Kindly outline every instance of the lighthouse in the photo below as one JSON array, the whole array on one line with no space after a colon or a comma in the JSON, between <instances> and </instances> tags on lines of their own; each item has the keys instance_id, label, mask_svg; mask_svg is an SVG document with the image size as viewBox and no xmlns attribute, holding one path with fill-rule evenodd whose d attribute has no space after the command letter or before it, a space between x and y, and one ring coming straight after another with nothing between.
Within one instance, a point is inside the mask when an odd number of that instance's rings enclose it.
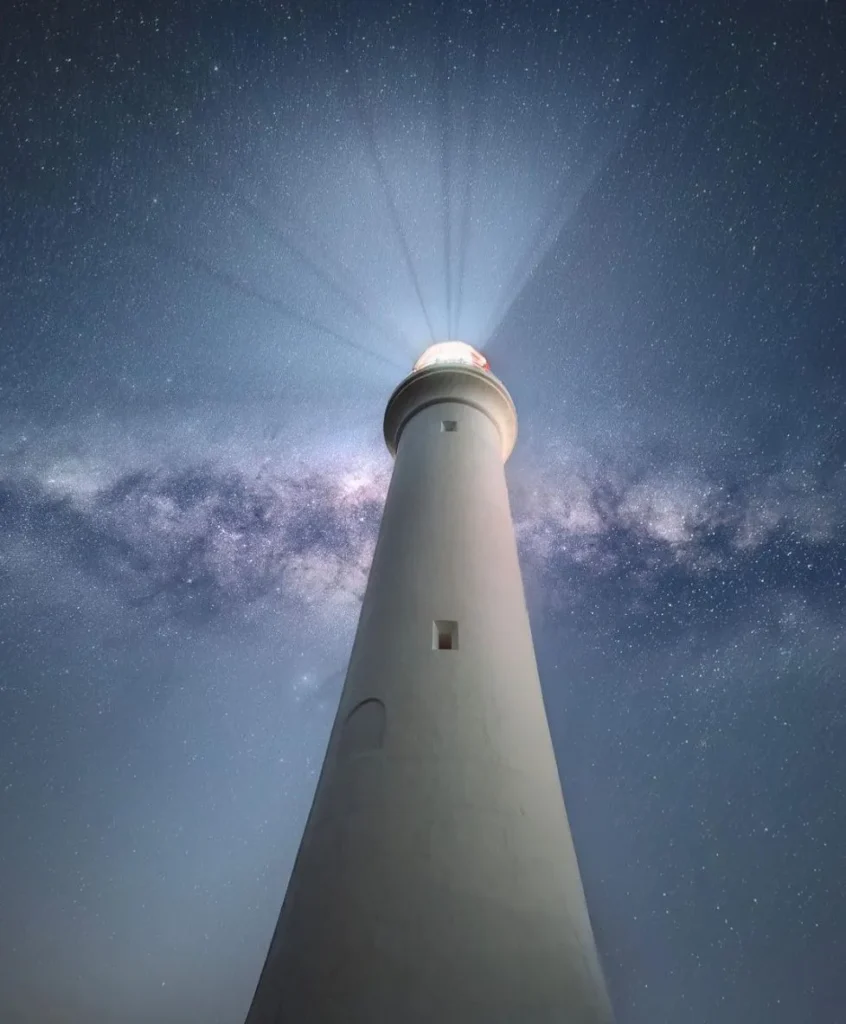
<instances>
[{"instance_id":1,"label":"lighthouse","mask_svg":"<svg viewBox=\"0 0 846 1024\"><path fill-rule=\"evenodd\" d=\"M461 342L443 342L428 349L388 399L383 432L395 463L346 678L312 807L246 1024L606 1024L613 1019L595 945L544 708L506 485L505 464L517 440L517 417L512 399L481 353Z\"/></svg>"}]
</instances>

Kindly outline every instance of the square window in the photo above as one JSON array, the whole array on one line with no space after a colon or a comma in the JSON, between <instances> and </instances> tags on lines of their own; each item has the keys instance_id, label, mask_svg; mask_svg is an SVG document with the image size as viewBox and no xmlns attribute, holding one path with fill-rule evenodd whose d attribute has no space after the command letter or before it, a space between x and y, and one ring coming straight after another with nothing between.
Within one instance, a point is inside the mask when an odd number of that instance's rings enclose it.
<instances>
[{"instance_id":1,"label":"square window","mask_svg":"<svg viewBox=\"0 0 846 1024\"><path fill-rule=\"evenodd\" d=\"M456 650L458 647L458 622L450 620L436 620L433 624L433 650Z\"/></svg>"}]
</instances>

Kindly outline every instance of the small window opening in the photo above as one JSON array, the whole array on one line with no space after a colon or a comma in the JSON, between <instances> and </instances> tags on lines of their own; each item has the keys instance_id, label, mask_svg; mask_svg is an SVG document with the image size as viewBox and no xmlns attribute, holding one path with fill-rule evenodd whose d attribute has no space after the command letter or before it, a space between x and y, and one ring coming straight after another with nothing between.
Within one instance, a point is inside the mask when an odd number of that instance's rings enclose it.
<instances>
[{"instance_id":1,"label":"small window opening","mask_svg":"<svg viewBox=\"0 0 846 1024\"><path fill-rule=\"evenodd\" d=\"M453 432L457 431L457 427L458 425L456 420L441 420L441 432Z\"/></svg>"},{"instance_id":2,"label":"small window opening","mask_svg":"<svg viewBox=\"0 0 846 1024\"><path fill-rule=\"evenodd\" d=\"M457 622L448 620L438 620L433 623L433 649L438 650L454 650L458 648L458 626Z\"/></svg>"}]
</instances>

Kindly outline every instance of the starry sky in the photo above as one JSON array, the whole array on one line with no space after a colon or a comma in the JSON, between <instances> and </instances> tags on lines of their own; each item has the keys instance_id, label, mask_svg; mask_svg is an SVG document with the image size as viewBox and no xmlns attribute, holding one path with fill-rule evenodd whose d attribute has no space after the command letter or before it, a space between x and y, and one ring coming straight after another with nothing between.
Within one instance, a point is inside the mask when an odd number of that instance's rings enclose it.
<instances>
[{"instance_id":1,"label":"starry sky","mask_svg":"<svg viewBox=\"0 0 846 1024\"><path fill-rule=\"evenodd\" d=\"M846 1013L846 601L846 118L846 16L838 3L459 2L110 2L9 4L0 39L0 1007L3 1024L241 1024L278 914L337 703L391 467L380 433L387 396L430 341L457 336L483 349L518 405L521 436L507 471L544 694L594 927L619 1023L840 1024Z\"/></svg>"}]
</instances>

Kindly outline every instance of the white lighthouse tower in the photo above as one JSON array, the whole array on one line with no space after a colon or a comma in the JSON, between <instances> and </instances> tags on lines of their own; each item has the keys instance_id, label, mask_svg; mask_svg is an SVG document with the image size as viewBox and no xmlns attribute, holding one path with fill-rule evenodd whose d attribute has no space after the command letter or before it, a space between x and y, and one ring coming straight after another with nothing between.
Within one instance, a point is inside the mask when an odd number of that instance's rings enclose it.
<instances>
[{"instance_id":1,"label":"white lighthouse tower","mask_svg":"<svg viewBox=\"0 0 846 1024\"><path fill-rule=\"evenodd\" d=\"M517 419L512 399L480 353L459 341L430 347L391 395L383 429L395 465L341 701L309 818L247 1024L606 1024L612 1017L594 942L545 715L503 469L516 441Z\"/></svg>"}]
</instances>

